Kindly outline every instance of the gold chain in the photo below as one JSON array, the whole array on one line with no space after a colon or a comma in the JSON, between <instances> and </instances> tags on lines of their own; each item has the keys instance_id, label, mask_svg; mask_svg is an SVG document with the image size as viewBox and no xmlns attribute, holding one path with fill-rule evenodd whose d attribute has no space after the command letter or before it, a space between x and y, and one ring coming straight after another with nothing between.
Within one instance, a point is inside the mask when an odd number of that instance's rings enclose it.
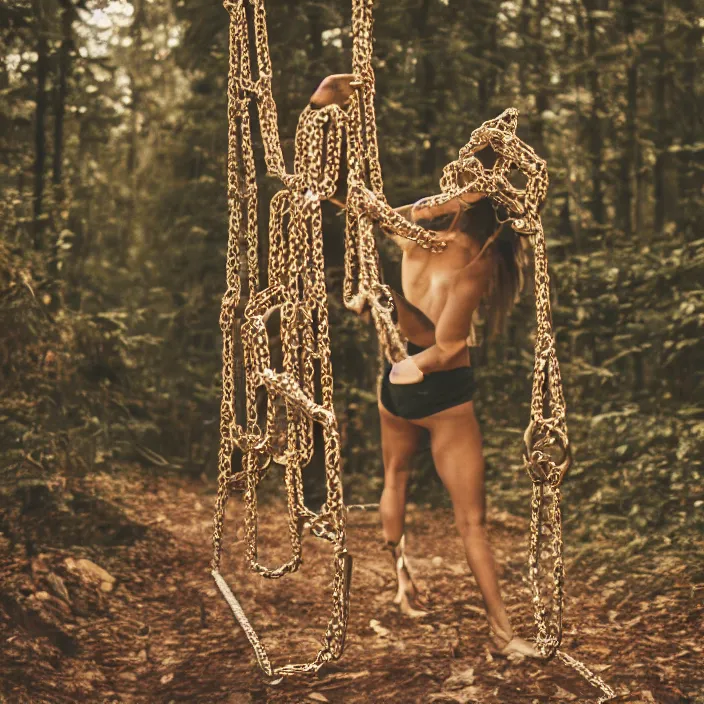
<instances>
[{"instance_id":1,"label":"gold chain","mask_svg":"<svg viewBox=\"0 0 704 704\"><path fill-rule=\"evenodd\" d=\"M307 108L302 114L296 131L294 172L287 174L278 131L276 108L271 89L272 70L263 0L226 0L224 5L230 16L230 51L228 85L228 242L225 291L219 320L223 337L223 362L218 491L214 521L212 571L217 584L251 642L262 670L270 677L313 671L342 654L348 617L351 559L345 546L346 512L342 497L339 433L333 407L333 386L320 202L336 193L342 158L343 131L347 132L348 198L347 249L344 291L345 305L359 312L369 306L385 352L394 361L405 357L404 343L391 318L391 292L381 284L373 228L374 221L436 252L446 246L436 235L409 223L391 209L384 198L375 128L373 72L371 68L371 1L354 1L354 69L364 83L347 111L333 105L318 111ZM272 669L265 650L219 571L226 504L233 489L244 490L246 555L251 570L272 579L297 570L301 563L301 538L303 527L334 545L333 605L322 647L313 662ZM257 561L257 485L273 458L283 460L289 513L290 559L273 569ZM282 181L283 189L273 197L270 210L268 280L266 289L260 287L257 210L258 194L250 115L250 102L256 103L268 173ZM302 471L313 455L313 424L317 421L323 428L326 471L326 501L317 515L303 504ZM244 238L248 300L240 329L245 371L245 420L238 423L235 405L235 371L237 367L235 314L242 292L241 234ZM273 308L280 308L284 372L272 370L264 314ZM268 396L266 427L261 429L255 395L263 387ZM235 445L243 452L243 472L233 473L231 463ZM281 457L276 435L284 421L286 450ZM320 369L320 404L315 402L315 361ZM250 55L249 25L254 31L255 58ZM259 75L253 77L253 58Z\"/></svg>"},{"instance_id":2,"label":"gold chain","mask_svg":"<svg viewBox=\"0 0 704 704\"><path fill-rule=\"evenodd\" d=\"M227 194L229 214L226 283L220 318L223 341L223 362L218 491L214 521L212 576L253 646L260 668L271 678L314 671L343 653L348 617L352 559L346 548L346 511L342 494L339 435L333 405L333 381L323 247L321 201L333 197L337 189L346 135L347 189L343 302L352 311L370 310L384 356L395 362L406 357L404 341L392 318L391 291L381 283L373 225L409 239L436 253L447 245L437 234L410 223L388 205L383 190L374 107L375 85L372 63L372 0L352 0L353 70L358 86L345 109L335 105L303 111L296 130L294 172L287 173L278 130L264 0L224 0L230 19L229 37ZM468 193L484 192L508 210L514 231L533 237L537 326L531 420L525 436L525 464L533 483L529 568L537 629L537 646L547 658L556 654L611 697L614 693L580 662L558 651L562 636L563 566L559 486L570 463L564 400L552 329L545 244L539 210L548 190L547 164L516 136L518 111L511 108L474 131L457 159L445 167L440 184L442 193L422 201L435 206ZM297 570L301 563L303 529L333 544L332 612L319 652L312 662L275 668L220 571L225 508L232 489L244 490L246 555L251 570L272 579ZM284 463L289 518L290 558L278 567L266 567L257 560L258 483L272 461ZM281 180L282 188L270 201L268 285L261 289L259 271L257 178L250 118L251 101L256 105L268 174ZM304 505L302 472L313 456L313 423L323 427L327 499L317 514ZM236 314L245 278L249 294L240 331L244 359L245 419L238 423L235 406ZM273 308L280 309L283 372L272 370L264 315ZM545 590L545 564L540 558L542 540L548 541L553 561L551 590ZM499 156L492 170L485 170L474 154L488 143ZM259 388L268 396L266 426L261 428L255 396ZM527 176L526 189L515 189L507 177L516 168ZM235 446L243 453L242 471L234 475L231 464ZM253 26L255 57L251 57L249 26ZM315 388L315 362L320 373L320 395ZM242 237L244 241L246 276L242 270ZM284 426L284 452L277 433Z\"/></svg>"}]
</instances>

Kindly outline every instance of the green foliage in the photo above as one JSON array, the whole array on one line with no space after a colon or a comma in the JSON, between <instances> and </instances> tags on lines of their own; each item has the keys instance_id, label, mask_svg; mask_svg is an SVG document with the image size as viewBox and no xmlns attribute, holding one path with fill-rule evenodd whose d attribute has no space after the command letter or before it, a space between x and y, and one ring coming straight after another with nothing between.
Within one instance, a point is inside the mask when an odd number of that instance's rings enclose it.
<instances>
[{"instance_id":1,"label":"green foliage","mask_svg":"<svg viewBox=\"0 0 704 704\"><path fill-rule=\"evenodd\" d=\"M218 314L224 279L227 214L225 185L226 131L227 14L217 2L175 2L46 2L41 18L20 7L0 10L0 34L7 49L0 71L0 180L4 210L0 259L3 475L83 468L114 458L134 458L152 466L213 474L217 452L220 352ZM437 189L438 175L479 124L512 104L521 110L519 134L549 160L552 187L544 214L549 243L555 323L577 461L572 473L571 496L600 511L632 514L643 526L702 514L685 495L702 456L702 351L704 249L696 226L701 207L700 95L696 80L702 33L691 4L544 2L461 3L456 0L401 0L376 7L377 114L387 197L396 206ZM356 501L376 498L381 476L375 385L377 352L370 326L341 307L342 222L332 211L325 212L333 355L349 497ZM324 75L349 70L351 41L349 2L272 2L267 3L280 130L289 162L296 120ZM484 429L490 477L506 502L520 496L515 481L521 430L528 418L534 315L529 282L504 339L472 352L481 384L476 406ZM442 497L427 454L420 461L413 494L417 500ZM45 160L38 159L39 60L46 62ZM275 185L260 171L261 223ZM394 256L382 243L387 279L395 278ZM677 510L657 499L656 487L679 502ZM44 195L38 208L36 194L41 181Z\"/></svg>"}]
</instances>

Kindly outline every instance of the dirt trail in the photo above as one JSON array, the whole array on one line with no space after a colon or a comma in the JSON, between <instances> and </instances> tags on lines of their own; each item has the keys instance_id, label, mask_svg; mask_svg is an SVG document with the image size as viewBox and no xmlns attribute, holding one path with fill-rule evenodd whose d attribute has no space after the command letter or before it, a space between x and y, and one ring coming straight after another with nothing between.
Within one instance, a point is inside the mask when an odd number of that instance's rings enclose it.
<instances>
[{"instance_id":1,"label":"dirt trail","mask_svg":"<svg viewBox=\"0 0 704 704\"><path fill-rule=\"evenodd\" d=\"M347 646L343 658L314 677L289 679L274 688L262 683L252 652L208 573L213 487L172 477L156 478L123 466L114 472L90 476L66 486L71 511L49 516L42 512L21 516L25 540L0 534L0 703L114 702L155 704L173 702L429 702L528 703L597 701L598 693L560 662L511 661L496 654L490 644L479 593L466 567L449 510L410 510L408 520L409 555L433 613L421 620L408 619L390 608L394 585L390 556L382 549L376 513L350 513L349 548L355 559ZM704 678L701 639L704 604L701 576L678 559L643 565L626 578L612 579L613 562L582 559L566 534L567 589L564 649L590 666L619 692L618 702L704 703ZM304 565L300 573L272 582L244 572L238 552L239 501L229 505L223 571L267 647L274 665L313 658L328 617L330 575L329 547L309 536L304 543ZM493 510L489 522L504 595L517 632L532 635L529 594L524 579L528 520ZM285 558L285 512L276 503L261 510L262 561L273 563ZM87 559L107 572L91 571L79 559Z\"/></svg>"}]
</instances>

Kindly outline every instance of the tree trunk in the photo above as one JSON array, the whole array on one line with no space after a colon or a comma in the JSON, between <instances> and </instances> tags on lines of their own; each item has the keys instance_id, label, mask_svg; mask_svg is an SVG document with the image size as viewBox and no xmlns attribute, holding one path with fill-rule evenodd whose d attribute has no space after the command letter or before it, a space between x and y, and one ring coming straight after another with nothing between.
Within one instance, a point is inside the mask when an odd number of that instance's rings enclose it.
<instances>
[{"instance_id":1,"label":"tree trunk","mask_svg":"<svg viewBox=\"0 0 704 704\"><path fill-rule=\"evenodd\" d=\"M681 187L680 195L684 206L676 211L677 224L687 231L687 235L691 240L699 237L698 217L699 213L698 203L701 175L704 165L701 150L695 151L694 146L702 133L702 113L699 103L698 81L699 77L698 68L699 47L701 46L704 30L699 22L694 0L680 0L680 7L686 15L680 29L673 41L674 46L682 45L683 49L679 57L679 72L682 78L681 121L679 128L684 147L677 158L677 168L680 175Z\"/></svg>"},{"instance_id":2,"label":"tree trunk","mask_svg":"<svg viewBox=\"0 0 704 704\"><path fill-rule=\"evenodd\" d=\"M525 59L525 42L530 36L531 15L533 11L529 0L522 0L519 18L519 36L523 38L523 45L519 48L518 65L519 81L524 96L530 95L529 80L530 73L528 63Z\"/></svg>"},{"instance_id":3,"label":"tree trunk","mask_svg":"<svg viewBox=\"0 0 704 704\"><path fill-rule=\"evenodd\" d=\"M65 107L68 90L68 81L71 67L70 60L70 54L73 47L72 27L73 17L73 10L70 0L59 0L62 7L61 19L62 23L62 39L59 51L58 78L58 83L56 91L54 135L53 174L53 182L55 186L60 186L62 182L62 175L64 136L64 127Z\"/></svg>"},{"instance_id":4,"label":"tree trunk","mask_svg":"<svg viewBox=\"0 0 704 704\"><path fill-rule=\"evenodd\" d=\"M475 35L477 49L475 54L485 60L487 64L496 61L498 57L496 15L498 11L497 6L484 2L477 13L469 17ZM483 66L477 70L479 117L482 121L495 116L489 114L493 97L496 93L498 78L498 71L496 67Z\"/></svg>"},{"instance_id":5,"label":"tree trunk","mask_svg":"<svg viewBox=\"0 0 704 704\"><path fill-rule=\"evenodd\" d=\"M139 147L139 123L138 119L140 103L140 91L137 85L134 72L129 71L131 91L130 134L126 168L127 178L129 185L129 203L126 209L125 218L122 230L122 238L119 255L122 263L126 263L136 217L139 196L137 180L137 158Z\"/></svg>"},{"instance_id":6,"label":"tree trunk","mask_svg":"<svg viewBox=\"0 0 704 704\"><path fill-rule=\"evenodd\" d=\"M323 63L323 53L322 34L323 30L322 15L323 10L321 6L317 4L311 4L308 9L308 18L310 30L310 48L309 52L310 64L310 70L314 80L310 86L311 95L324 76L322 75Z\"/></svg>"},{"instance_id":7,"label":"tree trunk","mask_svg":"<svg viewBox=\"0 0 704 704\"><path fill-rule=\"evenodd\" d=\"M668 121L667 101L668 97L668 64L669 60L665 35L665 26L667 11L667 0L660 0L655 20L655 33L657 45L659 50L658 63L658 69L655 86L655 131L654 140L656 151L656 161L654 167L654 189L655 203L654 226L656 233L661 231L666 221L668 212L666 179L668 170L669 158L668 149L670 141L670 127Z\"/></svg>"},{"instance_id":8,"label":"tree trunk","mask_svg":"<svg viewBox=\"0 0 704 704\"><path fill-rule=\"evenodd\" d=\"M434 178L437 160L436 155L436 137L434 128L436 123L436 116L440 107L435 103L436 97L436 70L428 44L432 38L431 11L431 0L421 0L416 17L415 23L419 40L418 44L420 56L417 65L418 69L416 79L420 96L420 123L419 130L423 139L421 165L421 177L428 179Z\"/></svg>"},{"instance_id":9,"label":"tree trunk","mask_svg":"<svg viewBox=\"0 0 704 704\"><path fill-rule=\"evenodd\" d=\"M627 101L625 115L626 122L624 151L621 163L621 184L622 190L619 202L619 219L621 228L627 236L633 235L636 229L634 225L634 212L638 212L637 204L634 204L634 177L639 167L639 149L637 120L639 53L634 41L635 21L638 10L634 0L624 0L623 17L624 30L628 46L626 75L627 79L626 96Z\"/></svg>"},{"instance_id":10,"label":"tree trunk","mask_svg":"<svg viewBox=\"0 0 704 704\"><path fill-rule=\"evenodd\" d=\"M7 110L4 110L0 112L0 133L3 137L1 142L3 146L2 152L0 152L0 163L6 165L10 165L10 158L9 143L11 138L12 122ZM10 84L9 73L6 61L6 55L0 59L0 93L8 95L4 92L9 88ZM4 42L6 38L0 34L0 41Z\"/></svg>"},{"instance_id":11,"label":"tree trunk","mask_svg":"<svg viewBox=\"0 0 704 704\"><path fill-rule=\"evenodd\" d=\"M536 61L535 66L537 75L543 77L538 82L535 89L536 103L536 108L532 122L534 141L533 147L541 157L548 159L549 155L544 133L544 121L543 114L550 108L550 101L546 79L550 79L549 60L543 35L543 27L542 20L547 16L546 0L538 0L536 28L535 32L537 44L535 50Z\"/></svg>"},{"instance_id":12,"label":"tree trunk","mask_svg":"<svg viewBox=\"0 0 704 704\"><path fill-rule=\"evenodd\" d=\"M36 20L37 38L37 69L35 127L35 144L33 222L34 246L39 251L43 246L43 224L42 219L45 178L46 140L45 130L48 101L46 86L49 68L47 33L46 22L43 6L43 0L33 0L33 6Z\"/></svg>"},{"instance_id":13,"label":"tree trunk","mask_svg":"<svg viewBox=\"0 0 704 704\"><path fill-rule=\"evenodd\" d=\"M488 9L492 9L491 18L491 24L487 31L488 41L488 51L491 58L495 61L496 67L486 78L487 107L500 88L499 83L499 76L503 74L506 68L506 62L503 54L498 51L498 23L497 19L498 7L490 4Z\"/></svg>"},{"instance_id":14,"label":"tree trunk","mask_svg":"<svg viewBox=\"0 0 704 704\"><path fill-rule=\"evenodd\" d=\"M597 24L593 12L602 9L600 0L585 0L585 7L587 11L587 46L589 65L587 73L587 83L592 99L592 104L587 124L589 151L590 149L592 191L591 210L593 218L597 226L603 226L605 222L605 212L603 186L603 147L601 115L604 110L604 104L596 58L598 46L597 33Z\"/></svg>"},{"instance_id":15,"label":"tree trunk","mask_svg":"<svg viewBox=\"0 0 704 704\"><path fill-rule=\"evenodd\" d=\"M135 71L128 71L131 89L130 138L126 167L129 186L129 203L126 210L122 233L119 257L122 264L127 262L129 249L133 233L137 220L136 215L139 203L139 192L137 174L137 166L140 143L139 136L139 111L141 103L141 95ZM144 8L141 0L135 0L133 4L134 8L134 17L130 30L134 55L139 57L141 53L142 41L142 27L144 20Z\"/></svg>"},{"instance_id":16,"label":"tree trunk","mask_svg":"<svg viewBox=\"0 0 704 704\"><path fill-rule=\"evenodd\" d=\"M70 62L70 53L73 47L72 26L74 9L70 0L59 0L62 10L61 15L62 39L59 51L57 84L55 88L54 117L54 144L52 181L54 188L54 198L56 204L63 204L65 199L65 190L63 186L64 129L65 108L68 90L68 81L71 67ZM59 226L52 246L53 250L49 264L49 271L53 277L58 274L59 242L61 228Z\"/></svg>"},{"instance_id":17,"label":"tree trunk","mask_svg":"<svg viewBox=\"0 0 704 704\"><path fill-rule=\"evenodd\" d=\"M562 143L564 145L563 152L566 156L567 173L566 178L566 187L568 203L566 209L566 215L570 220L574 251L580 254L582 247L582 222L583 200L582 193L583 181L580 175L583 153L580 135L584 120L581 107L581 99L583 88L583 76L581 72L575 71L571 78L567 77L567 86L570 86L575 96L575 102L574 106L575 114L574 126L570 134L564 136ZM573 28L567 23L565 30L563 50L566 56L572 47L576 46L585 33L583 18L583 13L577 11L575 24ZM569 139L577 143L574 149L568 149ZM575 350L578 344L575 338Z\"/></svg>"}]
</instances>

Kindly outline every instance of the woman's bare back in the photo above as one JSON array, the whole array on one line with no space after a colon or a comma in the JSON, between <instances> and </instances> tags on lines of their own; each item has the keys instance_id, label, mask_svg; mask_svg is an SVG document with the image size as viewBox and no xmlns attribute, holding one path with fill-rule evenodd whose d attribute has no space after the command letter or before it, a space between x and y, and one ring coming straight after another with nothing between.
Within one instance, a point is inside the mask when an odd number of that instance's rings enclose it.
<instances>
[{"instance_id":1,"label":"woman's bare back","mask_svg":"<svg viewBox=\"0 0 704 704\"><path fill-rule=\"evenodd\" d=\"M399 324L403 333L414 343L430 348L416 355L403 367L397 366L393 383L413 383L415 367L423 373L450 369L470 365L466 341L470 333L473 315L487 287L492 270L491 256L481 255L481 247L475 240L458 230L451 229L443 233L448 245L442 253L432 253L411 242L398 242L403 249L402 268L402 283L404 299L410 306L399 300ZM398 372L403 372L406 367L412 374L403 379ZM414 308L423 315L414 315ZM423 326L422 316L426 319Z\"/></svg>"},{"instance_id":2,"label":"woman's bare back","mask_svg":"<svg viewBox=\"0 0 704 704\"><path fill-rule=\"evenodd\" d=\"M448 302L449 295L461 279L476 273L467 271L466 268L478 251L478 247L466 238L467 242L460 242L458 238L449 242L445 251L435 254L414 244L404 251L402 259L402 283L404 296L410 303L421 311L436 325L442 316ZM464 337L469 333L468 329Z\"/></svg>"}]
</instances>

